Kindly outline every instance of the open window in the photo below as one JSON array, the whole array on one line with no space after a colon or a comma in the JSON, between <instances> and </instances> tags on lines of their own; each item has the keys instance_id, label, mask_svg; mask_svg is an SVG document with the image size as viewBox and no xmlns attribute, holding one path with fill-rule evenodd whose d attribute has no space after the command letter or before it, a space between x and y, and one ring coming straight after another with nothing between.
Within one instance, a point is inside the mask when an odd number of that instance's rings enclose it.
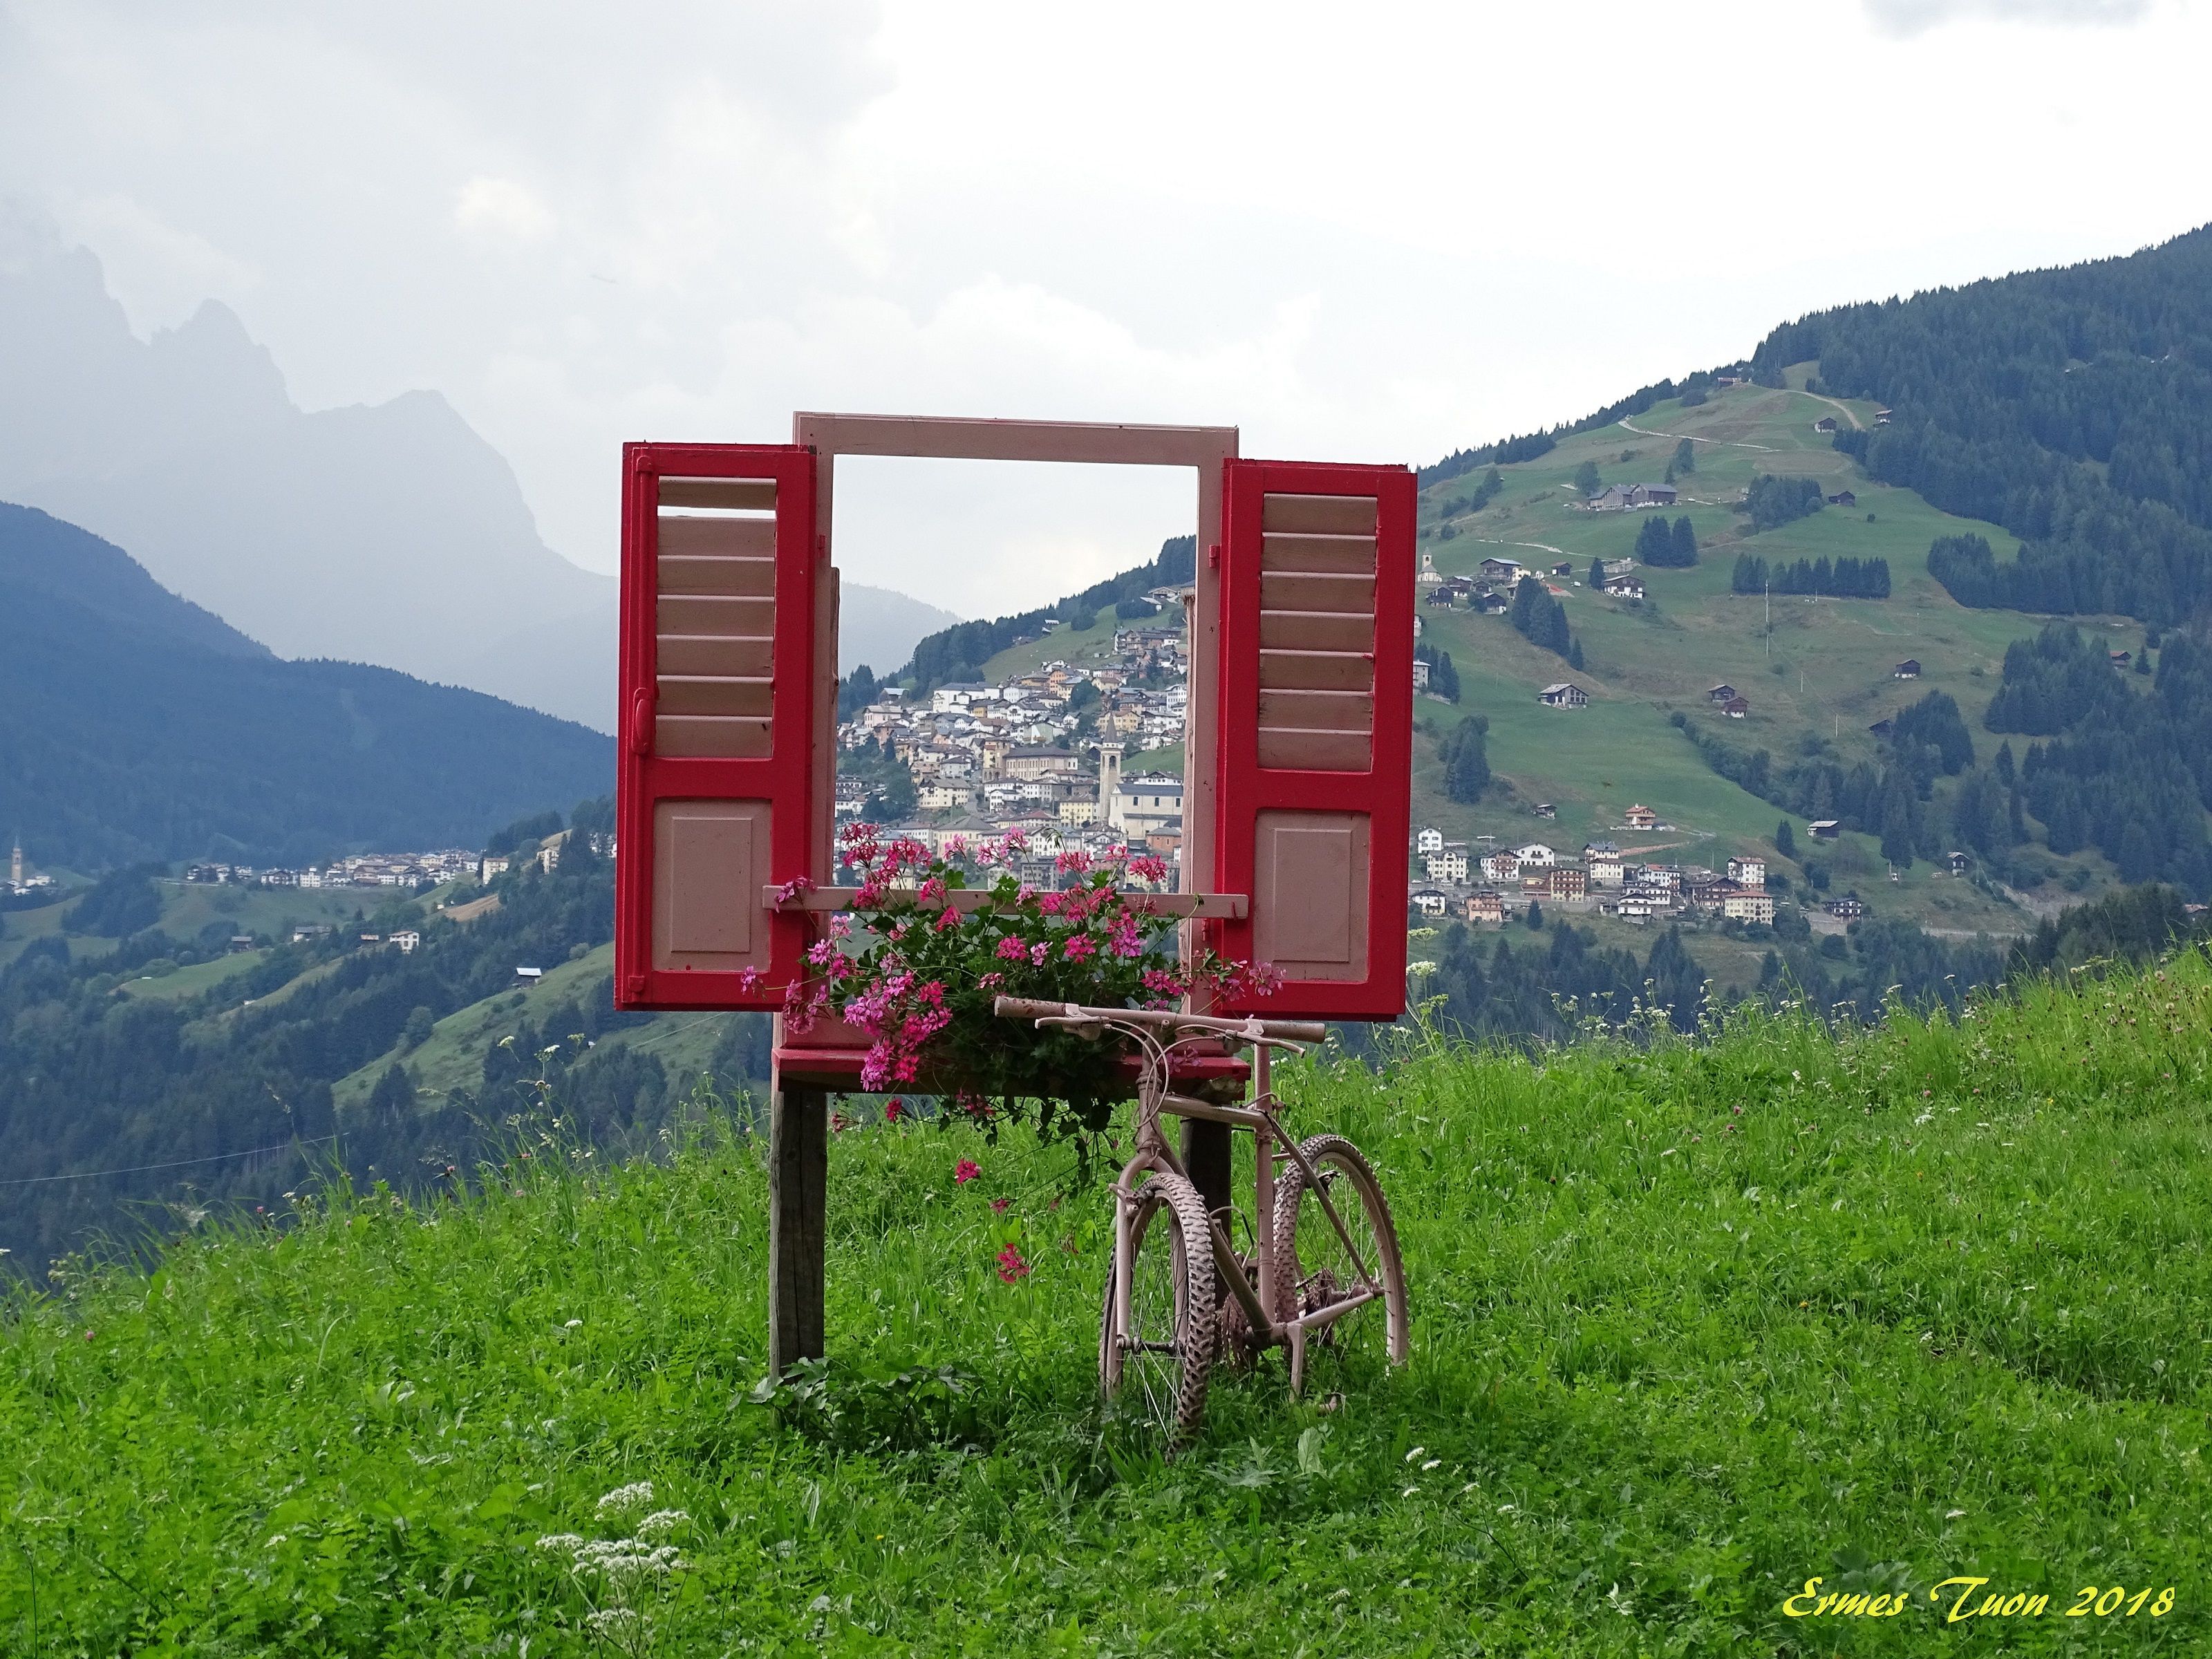
<instances>
[{"instance_id":1,"label":"open window","mask_svg":"<svg viewBox=\"0 0 2212 1659\"><path fill-rule=\"evenodd\" d=\"M1250 896L1246 917L1215 924L1215 948L1234 958L1272 964L1285 981L1274 994L1224 1007L1224 1012L1388 1020L1403 1010L1414 599L1415 479L1403 468L1231 459L1226 464L1218 666L1214 887Z\"/></svg>"},{"instance_id":2,"label":"open window","mask_svg":"<svg viewBox=\"0 0 2212 1659\"><path fill-rule=\"evenodd\" d=\"M819 605L835 601L815 558L816 456L801 446L633 445L625 447L621 587L619 802L615 990L621 1008L775 1009L802 969L807 922L763 902L763 890L810 874L817 813Z\"/></svg>"}]
</instances>

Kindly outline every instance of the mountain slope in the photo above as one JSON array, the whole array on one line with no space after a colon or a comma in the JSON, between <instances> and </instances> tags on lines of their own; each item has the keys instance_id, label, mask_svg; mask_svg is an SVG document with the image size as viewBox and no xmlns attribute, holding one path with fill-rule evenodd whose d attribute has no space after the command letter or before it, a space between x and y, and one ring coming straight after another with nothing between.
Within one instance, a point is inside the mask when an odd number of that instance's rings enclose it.
<instances>
[{"instance_id":1,"label":"mountain slope","mask_svg":"<svg viewBox=\"0 0 2212 1659\"><path fill-rule=\"evenodd\" d=\"M210 855L252 863L301 861L351 848L477 845L490 829L526 811L601 793L611 769L611 744L595 732L471 691L428 684L390 670L335 661L282 661L206 612L163 591L119 549L35 510L0 505L0 826L21 833L36 861L80 867Z\"/></svg>"},{"instance_id":2,"label":"mountain slope","mask_svg":"<svg viewBox=\"0 0 2212 1659\"><path fill-rule=\"evenodd\" d=\"M2130 256L2014 275L1896 301L1840 307L1782 325L1762 343L1753 362L1759 378L1776 385L1786 366L1815 361L1825 390L1893 405L1889 422L1837 438L1881 480L1917 489L1945 510L1996 521L2025 543L2016 560L1954 556L1942 578L1962 603L2065 613L2121 612L2160 626L2185 622L2212 601L2212 226Z\"/></svg>"},{"instance_id":3,"label":"mountain slope","mask_svg":"<svg viewBox=\"0 0 2212 1659\"><path fill-rule=\"evenodd\" d=\"M158 581L223 617L282 655L376 662L441 682L471 685L571 717L609 722L613 702L613 582L563 561L544 544L507 464L436 393L413 392L380 405L305 413L292 404L278 368L226 307L210 302L182 325L141 343L106 289L98 262L15 225L0 255L0 497L36 505L131 549ZM586 658L497 653L498 641L534 626L584 614L608 618Z\"/></svg>"}]
</instances>

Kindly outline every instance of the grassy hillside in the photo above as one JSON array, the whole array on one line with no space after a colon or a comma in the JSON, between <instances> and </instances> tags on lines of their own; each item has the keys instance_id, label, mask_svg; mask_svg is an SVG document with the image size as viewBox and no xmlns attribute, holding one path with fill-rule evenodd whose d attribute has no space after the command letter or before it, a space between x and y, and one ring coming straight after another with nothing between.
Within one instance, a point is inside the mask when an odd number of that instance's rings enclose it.
<instances>
[{"instance_id":1,"label":"grassy hillside","mask_svg":"<svg viewBox=\"0 0 2212 1659\"><path fill-rule=\"evenodd\" d=\"M2042 617L1960 606L1925 573L1926 550L1936 537L1975 530L2005 552L2015 544L1998 527L1942 514L1912 492L1871 482L1814 426L1824 416L1871 424L1875 406L1748 386L1717 391L1700 406L1670 400L1626 422L1565 440L1538 460L1500 468L1505 488L1479 511L1447 511L1468 499L1481 471L1435 483L1424 492L1421 546L1443 574L1473 574L1486 556L1574 569L1555 586L1586 656L1583 672L1523 640L1504 620L1422 606L1425 641L1451 653L1463 688L1457 709L1430 698L1419 705L1439 738L1462 713L1487 715L1491 766L1513 787L1469 810L1444 800L1433 745L1425 745L1415 790L1416 818L1457 833L1575 846L1599 835L1631 845L1668 845L1715 865L1733 850L1772 851L1777 808L1715 775L1667 717L1678 710L1739 745L1789 757L1820 738L1847 763L1877 754L1869 726L1933 690L1955 698L1984 757L1997 747L1979 721L1999 684L2005 645L2035 632ZM1592 514L1571 508L1578 467L1595 462L1603 483L1658 482L1680 441L1691 440L1697 468L1675 482L1699 542L1700 563L1686 570L1638 567L1649 596L1640 605L1592 591L1585 583L1593 557L1628 558L1644 514ZM1733 594L1729 574L1739 551L1780 562L1844 556L1888 560L1893 595L1885 601L1776 596ZM1839 875L1882 880L1884 908L1953 929L2023 929L2031 919L2000 902L1972 903L1965 884L1930 878L1924 867L1894 890L1869 839L1835 858ZM1759 473L1818 477L1826 494L1850 489L1858 500L1760 533L1731 505ZM1593 693L1588 709L1549 710L1534 700L1541 685L1571 678ZM1632 838L1620 830L1622 808L1640 800L1682 833ZM1707 703L1708 687L1731 683L1751 702L1748 719L1728 720ZM2141 628L2119 618L2091 618L2118 649L2140 647ZM2058 863L2107 879L2110 869L2093 854ZM1893 679L1893 665L1909 657L1923 664L1917 682ZM1539 828L1531 807L1554 803L1559 818Z\"/></svg>"},{"instance_id":2,"label":"grassy hillside","mask_svg":"<svg viewBox=\"0 0 2212 1659\"><path fill-rule=\"evenodd\" d=\"M1289 1404L1279 1362L1218 1383L1200 1445L1164 1465L1093 1404L1091 1358L1108 1216L1101 1191L1066 1192L1066 1158L1011 1136L867 1125L835 1138L830 1192L830 1365L789 1424L749 1400L762 1368L765 1202L761 1148L715 1115L663 1164L613 1167L533 1138L468 1188L416 1206L380 1191L301 1200L282 1226L207 1221L148 1275L82 1271L0 1322L0 1461L18 1473L11 1550L0 1553L0 1644L13 1651L365 1655L629 1652L1881 1654L1934 1650L1962 1575L2051 1601L1978 1635L2007 1652L2203 1651L2212 1349L2198 1338L2212 1285L2212 1142L2203 1099L2212 1055L2212 968L2193 953L2160 969L1833 1038L1802 1021L1746 1018L1710 1042L1513 1056L1417 1048L1384 1068L1299 1067L1286 1083L1300 1127L1340 1127L1374 1152L1396 1207L1414 1287L1414 1357L1402 1374L1328 1376L1314 1398ZM672 1546L678 1564L616 1583L538 1540L557 1534ZM1908 1595L1894 1619L1791 1620L1783 1603L1816 1575L1827 1589ZM2118 1584L2120 1610L2069 1620L2080 1586ZM993 1263L1012 1241L1036 1270L1009 1285Z\"/></svg>"}]
</instances>

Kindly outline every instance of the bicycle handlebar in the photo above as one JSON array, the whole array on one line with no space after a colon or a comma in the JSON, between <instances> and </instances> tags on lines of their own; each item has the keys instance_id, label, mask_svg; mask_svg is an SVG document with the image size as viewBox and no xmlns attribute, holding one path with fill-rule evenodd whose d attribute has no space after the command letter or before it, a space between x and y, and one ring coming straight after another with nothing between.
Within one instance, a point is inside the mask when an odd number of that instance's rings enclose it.
<instances>
[{"instance_id":1,"label":"bicycle handlebar","mask_svg":"<svg viewBox=\"0 0 2212 1659\"><path fill-rule=\"evenodd\" d=\"M1227 1018L1164 1010L1091 1007L1074 1004L1001 995L994 1000L994 1012L1000 1017L1083 1022L1117 1022L1138 1024L1253 1040L1318 1043L1327 1039L1327 1027L1319 1022Z\"/></svg>"}]
</instances>

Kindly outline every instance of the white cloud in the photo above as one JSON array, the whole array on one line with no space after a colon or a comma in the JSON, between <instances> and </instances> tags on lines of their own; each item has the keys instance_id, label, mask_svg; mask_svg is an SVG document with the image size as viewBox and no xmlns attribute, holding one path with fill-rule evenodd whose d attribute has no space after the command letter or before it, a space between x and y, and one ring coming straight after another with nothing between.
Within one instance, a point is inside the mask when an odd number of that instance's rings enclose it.
<instances>
[{"instance_id":1,"label":"white cloud","mask_svg":"<svg viewBox=\"0 0 2212 1659\"><path fill-rule=\"evenodd\" d=\"M1910 36L1947 23L1963 21L1984 21L2066 26L2110 26L2130 24L2143 19L2149 9L2149 0L1863 0L1869 14L1880 28L1897 35Z\"/></svg>"},{"instance_id":2,"label":"white cloud","mask_svg":"<svg viewBox=\"0 0 2212 1659\"><path fill-rule=\"evenodd\" d=\"M0 187L45 210L101 254L135 314L183 315L195 285L229 301L310 407L438 387L511 459L550 541L584 564L612 562L617 447L629 437L781 440L794 407L1238 423L1248 453L1409 461L1577 416L1649 380L1735 357L1776 321L1817 306L2139 246L2184 229L2204 210L2184 159L2199 149L2197 68L2212 52L2201 8L2057 0L1870 0L1863 15L1715 0L1667 15L1619 0L1474 10L1440 3L1382 9L1347 31L1341 6L1136 1L1107 12L995 0L678 0L647 11L402 0L324 8L214 0L149 11L121 0L0 0ZM1071 477L991 495L978 471L891 469L841 494L842 557L861 581L927 567L945 602L968 611L1053 596L1081 571L1145 557L1188 519L1180 486L1127 475ZM1938 21L2133 18L2128 30L1932 28ZM1635 76L1589 72L1591 40L1621 42Z\"/></svg>"},{"instance_id":3,"label":"white cloud","mask_svg":"<svg viewBox=\"0 0 2212 1659\"><path fill-rule=\"evenodd\" d=\"M459 191L453 210L454 223L461 231L527 241L540 240L553 231L556 222L551 210L527 187L510 179L481 176L471 179Z\"/></svg>"}]
</instances>

